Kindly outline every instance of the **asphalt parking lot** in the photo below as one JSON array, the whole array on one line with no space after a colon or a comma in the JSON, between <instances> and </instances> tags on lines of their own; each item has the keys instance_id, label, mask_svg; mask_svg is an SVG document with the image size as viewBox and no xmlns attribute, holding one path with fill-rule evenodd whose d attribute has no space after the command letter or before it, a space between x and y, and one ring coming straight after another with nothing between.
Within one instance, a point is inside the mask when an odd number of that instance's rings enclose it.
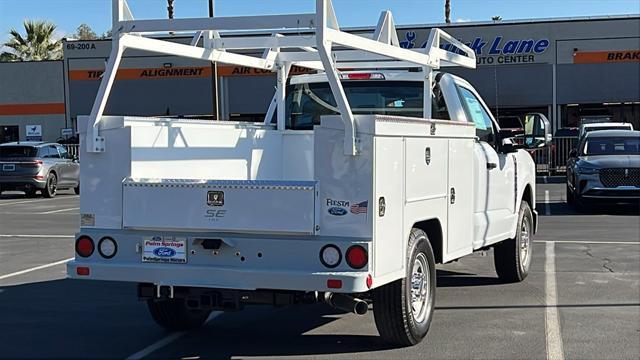
<instances>
[{"instance_id":1,"label":"asphalt parking lot","mask_svg":"<svg viewBox=\"0 0 640 360\"><path fill-rule=\"evenodd\" d=\"M499 284L493 268L492 252L474 254L457 262L439 267L436 309L431 329L425 341L415 347L394 349L379 342L371 311L363 317L340 313L324 305L284 308L252 307L241 313L214 314L205 327L197 331L169 333L156 327L147 312L145 304L137 301L134 284L65 280L65 261L73 256L73 235L78 227L78 196L63 191L56 199L29 199L6 192L0 199L0 357L9 358L255 358L430 359L638 359L640 355L640 220L638 208L634 206L599 207L587 213L578 213L564 204L564 184L539 184L537 193L540 224L534 247L532 270L525 282L517 284Z\"/></svg>"}]
</instances>

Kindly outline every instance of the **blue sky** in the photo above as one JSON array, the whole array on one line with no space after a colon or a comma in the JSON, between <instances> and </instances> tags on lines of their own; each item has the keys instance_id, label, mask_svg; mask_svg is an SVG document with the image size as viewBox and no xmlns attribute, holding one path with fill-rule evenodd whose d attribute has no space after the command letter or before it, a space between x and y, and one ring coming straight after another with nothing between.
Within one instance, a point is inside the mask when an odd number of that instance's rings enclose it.
<instances>
[{"instance_id":1,"label":"blue sky","mask_svg":"<svg viewBox=\"0 0 640 360\"><path fill-rule=\"evenodd\" d=\"M490 20L491 16L499 15L504 19L521 19L559 17L634 14L640 13L640 0L452 0L452 21L483 21ZM58 36L72 34L80 23L87 23L99 34L104 32L110 27L111 15L111 0L0 0L0 41L6 41L9 28L16 28L20 30L24 19L44 19L52 21L58 26ZM392 11L398 24L438 23L444 21L443 6L445 0L334 0L339 23L343 26L375 25L380 12L387 9ZM314 10L315 0L216 0L216 13L223 16L259 14L310 12ZM138 18L166 18L166 0L128 0L134 14ZM208 0L175 0L175 13L177 18L207 16Z\"/></svg>"}]
</instances>

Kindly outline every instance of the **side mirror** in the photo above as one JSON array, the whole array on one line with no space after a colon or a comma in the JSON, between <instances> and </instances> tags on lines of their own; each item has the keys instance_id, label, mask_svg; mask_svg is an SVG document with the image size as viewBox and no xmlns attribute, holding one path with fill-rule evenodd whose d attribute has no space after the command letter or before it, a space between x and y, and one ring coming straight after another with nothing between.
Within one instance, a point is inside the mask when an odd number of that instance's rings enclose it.
<instances>
[{"instance_id":1,"label":"side mirror","mask_svg":"<svg viewBox=\"0 0 640 360\"><path fill-rule=\"evenodd\" d=\"M569 153L569 158L576 158L578 155L578 153L577 149L573 148Z\"/></svg>"},{"instance_id":2,"label":"side mirror","mask_svg":"<svg viewBox=\"0 0 640 360\"><path fill-rule=\"evenodd\" d=\"M548 146L552 141L551 125L548 119L543 114L537 113L527 113L525 117L524 147L530 149L536 149Z\"/></svg>"}]
</instances>

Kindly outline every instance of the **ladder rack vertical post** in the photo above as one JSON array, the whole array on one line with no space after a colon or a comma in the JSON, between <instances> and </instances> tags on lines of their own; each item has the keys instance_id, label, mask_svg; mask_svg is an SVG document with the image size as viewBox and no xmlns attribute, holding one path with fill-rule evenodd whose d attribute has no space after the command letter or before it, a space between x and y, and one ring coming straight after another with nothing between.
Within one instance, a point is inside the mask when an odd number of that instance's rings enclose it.
<instances>
[{"instance_id":1,"label":"ladder rack vertical post","mask_svg":"<svg viewBox=\"0 0 640 360\"><path fill-rule=\"evenodd\" d=\"M286 84L291 65L290 63L286 63L282 64L277 64L277 78L276 99L277 103L276 107L277 115L277 130L284 131L286 127ZM265 119L265 123L267 120L271 119Z\"/></svg>"},{"instance_id":2,"label":"ladder rack vertical post","mask_svg":"<svg viewBox=\"0 0 640 360\"><path fill-rule=\"evenodd\" d=\"M357 156L355 120L339 76L336 65L332 56L332 43L330 38L327 38L329 24L334 27L338 27L335 20L335 14L331 6L331 2L327 0L316 0L317 25L316 36L318 53L326 73L329 84L342 117L345 128L344 149L345 155Z\"/></svg>"},{"instance_id":3,"label":"ladder rack vertical post","mask_svg":"<svg viewBox=\"0 0 640 360\"><path fill-rule=\"evenodd\" d=\"M105 107L115 79L119 65L121 61L124 48L120 42L121 34L116 34L117 38L112 39L112 50L95 99L89 119L89 125L88 132L91 131L91 136L87 136L87 152L105 152L104 142L103 144L104 139L99 136L99 124L104 112Z\"/></svg>"},{"instance_id":4,"label":"ladder rack vertical post","mask_svg":"<svg viewBox=\"0 0 640 360\"><path fill-rule=\"evenodd\" d=\"M432 119L432 102L433 90L432 86L434 85L433 80L433 71L431 67L423 67L423 71L425 75L424 83L423 106L423 117L426 119Z\"/></svg>"}]
</instances>

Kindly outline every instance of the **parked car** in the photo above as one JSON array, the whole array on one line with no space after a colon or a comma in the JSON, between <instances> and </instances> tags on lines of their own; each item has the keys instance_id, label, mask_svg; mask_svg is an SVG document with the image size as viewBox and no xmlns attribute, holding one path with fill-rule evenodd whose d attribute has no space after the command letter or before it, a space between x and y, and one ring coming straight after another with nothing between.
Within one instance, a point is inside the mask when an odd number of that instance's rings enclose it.
<instances>
[{"instance_id":1,"label":"parked car","mask_svg":"<svg viewBox=\"0 0 640 360\"><path fill-rule=\"evenodd\" d=\"M585 205L587 200L612 200L619 201L640 200L640 131L624 130L603 130L586 133L580 142L578 148L571 151L567 165L566 180L567 202L578 207Z\"/></svg>"},{"instance_id":2,"label":"parked car","mask_svg":"<svg viewBox=\"0 0 640 360\"><path fill-rule=\"evenodd\" d=\"M49 198L55 197L58 190L73 188L79 195L79 164L78 159L70 155L62 145L53 143L35 142L13 142L11 143L0 144L0 192L11 190L24 191L27 196L35 196L37 191L41 191L43 196Z\"/></svg>"},{"instance_id":3,"label":"parked car","mask_svg":"<svg viewBox=\"0 0 640 360\"><path fill-rule=\"evenodd\" d=\"M602 122L598 123L584 123L580 126L579 131L579 138L583 138L586 133L594 131L609 130L634 130L631 123L613 122Z\"/></svg>"}]
</instances>

